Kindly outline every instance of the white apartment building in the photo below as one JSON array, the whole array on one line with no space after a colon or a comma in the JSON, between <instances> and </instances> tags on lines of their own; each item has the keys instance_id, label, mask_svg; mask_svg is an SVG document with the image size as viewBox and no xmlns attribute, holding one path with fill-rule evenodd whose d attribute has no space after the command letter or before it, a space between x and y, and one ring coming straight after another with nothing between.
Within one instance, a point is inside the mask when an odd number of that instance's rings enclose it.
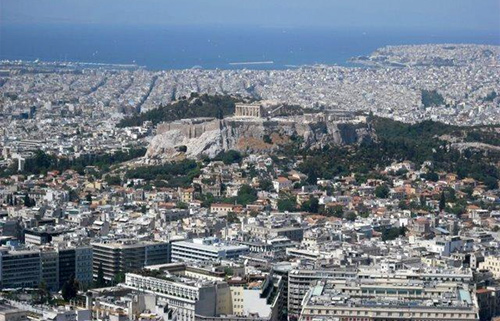
<instances>
[{"instance_id":1,"label":"white apartment building","mask_svg":"<svg viewBox=\"0 0 500 321\"><path fill-rule=\"evenodd\" d=\"M249 252L249 247L245 245L227 245L223 243L220 243L215 240L210 238L204 239L194 239L191 241L181 241L173 242L171 246L171 262L208 261L226 259L233 259Z\"/></svg>"},{"instance_id":2,"label":"white apartment building","mask_svg":"<svg viewBox=\"0 0 500 321\"><path fill-rule=\"evenodd\" d=\"M194 321L196 315L211 316L215 316L223 314L229 314L230 310L230 293L228 283L216 282L201 282L186 278L150 277L132 273L126 273L125 287L156 295L158 300L157 304L167 305L175 310L177 315L178 321Z\"/></svg>"},{"instance_id":3,"label":"white apartment building","mask_svg":"<svg viewBox=\"0 0 500 321\"><path fill-rule=\"evenodd\" d=\"M500 279L500 256L491 255L486 257L485 256L485 261L480 263L479 266L480 269L485 269L491 271L496 279Z\"/></svg>"}]
</instances>

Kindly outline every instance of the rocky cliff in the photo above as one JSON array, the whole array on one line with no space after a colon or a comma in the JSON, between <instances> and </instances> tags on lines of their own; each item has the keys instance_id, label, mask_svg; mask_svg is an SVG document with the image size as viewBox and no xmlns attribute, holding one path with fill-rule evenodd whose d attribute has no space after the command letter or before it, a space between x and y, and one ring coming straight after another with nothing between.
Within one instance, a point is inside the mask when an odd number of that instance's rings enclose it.
<instances>
[{"instance_id":1,"label":"rocky cliff","mask_svg":"<svg viewBox=\"0 0 500 321\"><path fill-rule=\"evenodd\" d=\"M322 118L318 119L311 119L304 116L295 116L269 119L232 117L221 120L212 118L188 119L162 124L157 127L157 134L152 140L148 148L146 157L150 159L163 160L170 160L182 157L195 158L205 155L211 158L223 151L234 150L251 153L266 152L271 152L290 142L293 137L302 137L302 147L317 148L330 143L337 144L350 144L359 142L363 140L372 138L372 133L366 123L355 121L348 122L328 121Z\"/></svg>"}]
</instances>

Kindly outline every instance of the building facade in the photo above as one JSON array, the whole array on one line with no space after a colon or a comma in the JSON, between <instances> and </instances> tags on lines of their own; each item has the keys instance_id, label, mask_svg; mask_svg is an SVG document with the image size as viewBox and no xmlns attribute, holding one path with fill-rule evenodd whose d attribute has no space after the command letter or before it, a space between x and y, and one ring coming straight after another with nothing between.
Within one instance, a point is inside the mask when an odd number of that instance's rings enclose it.
<instances>
[{"instance_id":1,"label":"building facade","mask_svg":"<svg viewBox=\"0 0 500 321\"><path fill-rule=\"evenodd\" d=\"M227 245L220 243L213 243L207 239L194 239L192 242L188 241L181 241L173 242L171 246L171 256L172 262L207 261L226 259L233 259L249 252L249 247L245 245Z\"/></svg>"},{"instance_id":2,"label":"building facade","mask_svg":"<svg viewBox=\"0 0 500 321\"><path fill-rule=\"evenodd\" d=\"M500 256L491 255L490 256L486 256L484 262L479 263L479 268L481 269L485 269L491 271L496 279L500 279Z\"/></svg>"},{"instance_id":3,"label":"building facade","mask_svg":"<svg viewBox=\"0 0 500 321\"><path fill-rule=\"evenodd\" d=\"M135 270L141 269L145 266L150 265L164 264L169 262L169 242L147 242L127 241L121 242L115 241L106 243L92 243L93 255L93 270L94 278L96 278L101 265L103 270L105 279L111 281L117 274Z\"/></svg>"},{"instance_id":4,"label":"building facade","mask_svg":"<svg viewBox=\"0 0 500 321\"><path fill-rule=\"evenodd\" d=\"M320 281L308 291L302 303L302 308L299 320L349 320L353 321L372 320L419 320L423 321L438 320L454 321L465 320L479 320L478 306L470 288L464 284L449 282L426 282L402 281L397 279L387 280L348 280L340 281L334 280Z\"/></svg>"}]
</instances>

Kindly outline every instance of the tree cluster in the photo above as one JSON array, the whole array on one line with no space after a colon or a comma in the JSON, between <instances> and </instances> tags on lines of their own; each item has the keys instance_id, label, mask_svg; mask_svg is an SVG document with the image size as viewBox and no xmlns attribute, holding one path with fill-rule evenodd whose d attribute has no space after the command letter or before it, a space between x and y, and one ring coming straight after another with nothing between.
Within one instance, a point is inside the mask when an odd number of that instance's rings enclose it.
<instances>
[{"instance_id":1,"label":"tree cluster","mask_svg":"<svg viewBox=\"0 0 500 321\"><path fill-rule=\"evenodd\" d=\"M174 121L180 119L204 117L213 117L221 119L225 116L234 114L235 108L235 103L239 101L237 98L225 95L209 95L205 94L201 95L193 94L190 99L182 99L149 111L131 116L120 121L117 125L119 127L125 127L140 126L146 121L150 121L155 125L162 122Z\"/></svg>"},{"instance_id":2,"label":"tree cluster","mask_svg":"<svg viewBox=\"0 0 500 321\"><path fill-rule=\"evenodd\" d=\"M26 159L26 160L22 174L44 174L50 171L56 170L60 172L71 169L76 171L81 174L84 174L84 171L87 166L95 166L105 171L109 169L109 166L127 161L136 158L144 156L146 151L146 148L138 148L125 151L118 151L114 153L96 154L87 154L76 158L60 157L48 154L40 150L36 151L33 157ZM17 173L17 165L15 164L1 172L0 171L1 176L9 176Z\"/></svg>"},{"instance_id":3,"label":"tree cluster","mask_svg":"<svg viewBox=\"0 0 500 321\"><path fill-rule=\"evenodd\" d=\"M186 187L190 185L195 177L199 176L200 172L199 164L196 161L187 159L182 161L166 163L162 165L152 166L147 166L134 168L127 171L126 177L132 179L143 179L149 181L167 181L166 186L171 187Z\"/></svg>"},{"instance_id":4,"label":"tree cluster","mask_svg":"<svg viewBox=\"0 0 500 321\"><path fill-rule=\"evenodd\" d=\"M444 105L445 102L443 96L435 90L421 90L421 100L424 107L439 106Z\"/></svg>"}]
</instances>

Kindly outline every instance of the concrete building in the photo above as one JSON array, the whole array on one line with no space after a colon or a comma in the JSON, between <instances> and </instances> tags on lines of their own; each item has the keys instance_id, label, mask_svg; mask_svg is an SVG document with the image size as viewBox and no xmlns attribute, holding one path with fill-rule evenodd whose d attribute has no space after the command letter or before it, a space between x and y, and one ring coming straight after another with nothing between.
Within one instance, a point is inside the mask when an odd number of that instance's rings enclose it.
<instances>
[{"instance_id":1,"label":"concrete building","mask_svg":"<svg viewBox=\"0 0 500 321\"><path fill-rule=\"evenodd\" d=\"M39 246L45 244L50 243L53 237L69 232L67 229L55 229L51 226L46 226L42 227L29 229L24 229L24 239L26 244L30 244Z\"/></svg>"},{"instance_id":2,"label":"concrete building","mask_svg":"<svg viewBox=\"0 0 500 321\"><path fill-rule=\"evenodd\" d=\"M42 320L55 321L86 321L92 319L91 315L91 311L87 309L79 309L81 308L76 309L69 307L60 307L52 311L46 311L43 313Z\"/></svg>"},{"instance_id":3,"label":"concrete building","mask_svg":"<svg viewBox=\"0 0 500 321\"><path fill-rule=\"evenodd\" d=\"M227 283L209 282L198 282L191 279L161 276L157 277L146 276L132 273L126 273L125 287L147 293L151 293L157 296L157 303L172 307L176 309L177 320L182 321L195 321L196 315L211 316L215 316L229 313L230 305L228 304L230 295L229 287Z\"/></svg>"},{"instance_id":4,"label":"concrete building","mask_svg":"<svg viewBox=\"0 0 500 321\"><path fill-rule=\"evenodd\" d=\"M75 276L75 248L64 248L58 250L59 258L59 288L62 288L65 282L69 280L71 276Z\"/></svg>"},{"instance_id":5,"label":"concrete building","mask_svg":"<svg viewBox=\"0 0 500 321\"><path fill-rule=\"evenodd\" d=\"M249 276L243 280L234 279L228 281L231 293L232 313L237 317L247 317L264 318L267 320L278 320L283 309L283 302L281 302L282 296L283 282L281 277L274 278L270 275L260 275L256 276Z\"/></svg>"},{"instance_id":6,"label":"concrete building","mask_svg":"<svg viewBox=\"0 0 500 321\"><path fill-rule=\"evenodd\" d=\"M500 316L500 288L496 287L489 287L487 288L483 288L476 290L476 297L478 302L479 310L479 315L480 321L485 321L492 320L496 316Z\"/></svg>"},{"instance_id":7,"label":"concrete building","mask_svg":"<svg viewBox=\"0 0 500 321\"><path fill-rule=\"evenodd\" d=\"M288 226L275 228L271 227L252 225L248 225L247 229L250 234L258 238L262 239L266 239L281 238L285 237L293 241L301 242L303 239L304 232L302 227L298 227Z\"/></svg>"},{"instance_id":8,"label":"concrete building","mask_svg":"<svg viewBox=\"0 0 500 321\"><path fill-rule=\"evenodd\" d=\"M2 248L0 251L0 257L1 271L0 280L1 288L37 287L40 283L41 271L41 263L39 251L26 250L18 251L10 251L6 248Z\"/></svg>"},{"instance_id":9,"label":"concrete building","mask_svg":"<svg viewBox=\"0 0 500 321\"><path fill-rule=\"evenodd\" d=\"M500 279L500 256L496 255L489 255L491 256L486 256L484 262L479 263L479 268L481 269L485 269L491 271L496 279Z\"/></svg>"},{"instance_id":10,"label":"concrete building","mask_svg":"<svg viewBox=\"0 0 500 321\"><path fill-rule=\"evenodd\" d=\"M102 265L105 280L113 280L116 274L140 269L148 265L153 265L167 263L169 262L169 242L139 242L132 240L126 241L119 241L96 243L92 243L93 253L93 270L94 278L97 277L99 266Z\"/></svg>"},{"instance_id":11,"label":"concrete building","mask_svg":"<svg viewBox=\"0 0 500 321\"><path fill-rule=\"evenodd\" d=\"M471 271L451 270L424 270L420 271L408 270L400 270L383 272L378 268L356 269L338 268L325 270L293 269L288 274L288 313L292 316L298 316L301 310L304 297L313 285L322 280L333 280L341 282L348 280L362 279L363 280L400 280L403 282L454 282L458 284L464 283L465 284L472 282L473 276Z\"/></svg>"},{"instance_id":12,"label":"concrete building","mask_svg":"<svg viewBox=\"0 0 500 321\"><path fill-rule=\"evenodd\" d=\"M93 278L92 267L93 269L93 252L92 247L88 246L84 246L80 247L75 247L75 277L78 281L82 287L86 287L92 284Z\"/></svg>"},{"instance_id":13,"label":"concrete building","mask_svg":"<svg viewBox=\"0 0 500 321\"><path fill-rule=\"evenodd\" d=\"M479 320L478 307L476 300L468 286L464 284L448 282L427 282L403 281L395 279L377 280L335 280L320 281L308 291L302 303L302 308L299 320L414 320L445 320L449 321L468 320Z\"/></svg>"},{"instance_id":14,"label":"concrete building","mask_svg":"<svg viewBox=\"0 0 500 321\"><path fill-rule=\"evenodd\" d=\"M232 212L234 211L235 206L234 204L220 203L214 203L212 204L211 205L210 210L212 213L216 213L221 214Z\"/></svg>"},{"instance_id":15,"label":"concrete building","mask_svg":"<svg viewBox=\"0 0 500 321\"><path fill-rule=\"evenodd\" d=\"M175 315L182 320L204 319L239 320L246 318L271 321L277 321L283 312L282 291L283 285L282 278L269 275L258 275L248 276L244 278L236 277L226 281L219 275L199 267L190 267L183 264L175 263L155 267L144 274L126 273L125 287L145 293L154 294L157 298L156 303L175 310Z\"/></svg>"},{"instance_id":16,"label":"concrete building","mask_svg":"<svg viewBox=\"0 0 500 321\"><path fill-rule=\"evenodd\" d=\"M249 247L244 245L228 245L223 243L219 243L218 240L211 238L205 238L203 239L194 239L191 241L178 241L172 243L171 256L172 262L203 261L207 261L225 259L233 259L238 257L241 255L249 252Z\"/></svg>"},{"instance_id":17,"label":"concrete building","mask_svg":"<svg viewBox=\"0 0 500 321\"><path fill-rule=\"evenodd\" d=\"M13 307L8 305L1 304L0 307L0 321L28 321L27 312Z\"/></svg>"},{"instance_id":18,"label":"concrete building","mask_svg":"<svg viewBox=\"0 0 500 321\"><path fill-rule=\"evenodd\" d=\"M273 180L273 184L274 190L278 193L283 190L287 190L291 188L293 183L292 182L292 181L285 177L278 177L277 179Z\"/></svg>"},{"instance_id":19,"label":"concrete building","mask_svg":"<svg viewBox=\"0 0 500 321\"><path fill-rule=\"evenodd\" d=\"M53 291L57 291L60 289L59 276L59 257L58 252L52 248L48 248L40 251L41 271L41 281L45 282L47 289Z\"/></svg>"},{"instance_id":20,"label":"concrete building","mask_svg":"<svg viewBox=\"0 0 500 321\"><path fill-rule=\"evenodd\" d=\"M38 287L43 280L49 290L56 291L60 290L64 283L73 275L83 287L90 285L92 278L92 249L89 247L76 247L57 249L50 247L43 247L36 250L11 250L4 248L0 250L0 260L1 272L0 279L2 288L33 287Z\"/></svg>"},{"instance_id":21,"label":"concrete building","mask_svg":"<svg viewBox=\"0 0 500 321\"><path fill-rule=\"evenodd\" d=\"M288 294L287 292L288 300L288 312L289 316L297 316L300 314L302 306L302 300L313 284L320 280L329 279L337 279L342 280L348 278L353 278L357 276L357 271L344 269L320 270L300 270L296 269L289 272L288 275Z\"/></svg>"}]
</instances>

